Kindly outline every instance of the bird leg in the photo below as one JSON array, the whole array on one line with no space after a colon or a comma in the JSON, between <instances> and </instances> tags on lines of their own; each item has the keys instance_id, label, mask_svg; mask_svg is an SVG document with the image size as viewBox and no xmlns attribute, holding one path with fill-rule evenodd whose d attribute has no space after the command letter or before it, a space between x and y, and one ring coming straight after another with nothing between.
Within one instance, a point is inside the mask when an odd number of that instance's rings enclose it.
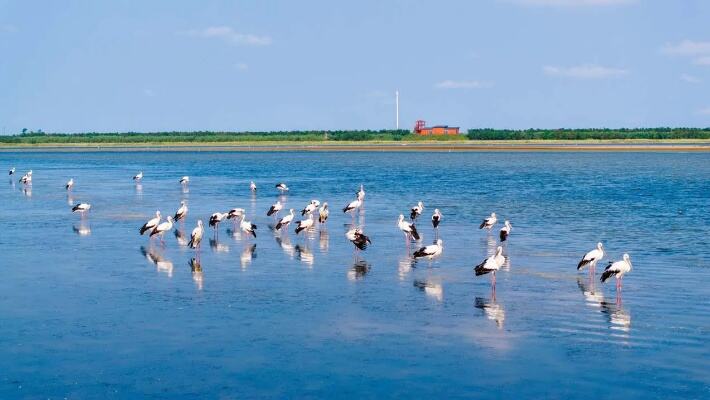
<instances>
[{"instance_id":1,"label":"bird leg","mask_svg":"<svg viewBox=\"0 0 710 400\"><path fill-rule=\"evenodd\" d=\"M492 276L492 285L495 289L496 281L496 271L493 271Z\"/></svg>"}]
</instances>

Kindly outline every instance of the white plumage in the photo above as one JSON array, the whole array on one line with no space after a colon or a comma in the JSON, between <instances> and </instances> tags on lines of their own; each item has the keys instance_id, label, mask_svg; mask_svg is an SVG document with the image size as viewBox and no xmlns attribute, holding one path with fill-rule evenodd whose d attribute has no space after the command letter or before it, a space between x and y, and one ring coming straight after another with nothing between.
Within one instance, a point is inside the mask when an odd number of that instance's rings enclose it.
<instances>
[{"instance_id":1,"label":"white plumage","mask_svg":"<svg viewBox=\"0 0 710 400\"><path fill-rule=\"evenodd\" d=\"M277 202L273 204L267 212L267 216L270 216L278 214L282 209L283 208L283 204L279 201L277 201Z\"/></svg>"},{"instance_id":2,"label":"white plumage","mask_svg":"<svg viewBox=\"0 0 710 400\"><path fill-rule=\"evenodd\" d=\"M602 274L600 280L605 283L610 277L614 276L617 280L617 289L621 289L621 282L624 275L632 270L632 266L629 254L624 254L622 261L610 262Z\"/></svg>"},{"instance_id":3,"label":"white plumage","mask_svg":"<svg viewBox=\"0 0 710 400\"><path fill-rule=\"evenodd\" d=\"M174 219L176 222L182 220L186 217L188 212L188 208L185 201L181 201L181 205L178 209L174 215Z\"/></svg>"},{"instance_id":4,"label":"white plumage","mask_svg":"<svg viewBox=\"0 0 710 400\"><path fill-rule=\"evenodd\" d=\"M134 175L132 179L135 181L139 181L142 180L143 176L143 172L141 170L138 174Z\"/></svg>"},{"instance_id":5,"label":"white plumage","mask_svg":"<svg viewBox=\"0 0 710 400\"><path fill-rule=\"evenodd\" d=\"M494 273L502 267L505 262L505 258L502 254L503 249L499 245L496 250L495 254L487 258L481 263L475 267L475 272L476 276L486 274L492 272Z\"/></svg>"},{"instance_id":6,"label":"white plumage","mask_svg":"<svg viewBox=\"0 0 710 400\"><path fill-rule=\"evenodd\" d=\"M179 181L179 183L184 184L182 185L188 184L190 180L189 176L183 176Z\"/></svg>"},{"instance_id":7,"label":"white plumage","mask_svg":"<svg viewBox=\"0 0 710 400\"><path fill-rule=\"evenodd\" d=\"M188 244L188 246L194 249L199 248L204 234L203 220L198 220L197 225L192 231L190 241Z\"/></svg>"},{"instance_id":8,"label":"white plumage","mask_svg":"<svg viewBox=\"0 0 710 400\"><path fill-rule=\"evenodd\" d=\"M419 201L416 206L412 207L410 213L410 218L411 220L415 220L418 216L422 214L424 207L423 202Z\"/></svg>"},{"instance_id":9,"label":"white plumage","mask_svg":"<svg viewBox=\"0 0 710 400\"><path fill-rule=\"evenodd\" d=\"M159 210L155 212L155 217L147 221L140 229L140 234L143 235L146 231L151 231L160 223L161 219L161 214Z\"/></svg>"},{"instance_id":10,"label":"white plumage","mask_svg":"<svg viewBox=\"0 0 710 400\"><path fill-rule=\"evenodd\" d=\"M577 268L578 271L586 266L589 266L591 271L595 268L598 261L603 258L604 254L603 243L599 242L594 250L587 252L579 262Z\"/></svg>"},{"instance_id":11,"label":"white plumage","mask_svg":"<svg viewBox=\"0 0 710 400\"><path fill-rule=\"evenodd\" d=\"M329 216L328 202L324 202L322 206L319 210L319 222L322 224L326 222Z\"/></svg>"},{"instance_id":12,"label":"white plumage","mask_svg":"<svg viewBox=\"0 0 710 400\"><path fill-rule=\"evenodd\" d=\"M274 228L279 231L282 227L286 227L293 221L294 217L294 210L290 208L289 213L289 214L281 218Z\"/></svg>"},{"instance_id":13,"label":"white plumage","mask_svg":"<svg viewBox=\"0 0 710 400\"><path fill-rule=\"evenodd\" d=\"M479 229L481 229L485 228L490 230L497 222L496 212L492 212L490 216L484 219L481 223L479 227Z\"/></svg>"},{"instance_id":14,"label":"white plumage","mask_svg":"<svg viewBox=\"0 0 710 400\"><path fill-rule=\"evenodd\" d=\"M307 219L299 221L298 220L297 226L295 230L296 234L299 234L301 231L310 229L313 226L314 222L313 215L309 214Z\"/></svg>"},{"instance_id":15,"label":"white plumage","mask_svg":"<svg viewBox=\"0 0 710 400\"><path fill-rule=\"evenodd\" d=\"M400 214L398 220L398 226L401 231L405 234L405 239L408 243L411 238L417 240L421 239L419 235L414 224L406 221L403 214Z\"/></svg>"},{"instance_id":16,"label":"white plumage","mask_svg":"<svg viewBox=\"0 0 710 400\"><path fill-rule=\"evenodd\" d=\"M65 189L67 190L71 190L73 188L74 184L74 179L72 178L71 177L67 183L66 182Z\"/></svg>"},{"instance_id":17,"label":"white plumage","mask_svg":"<svg viewBox=\"0 0 710 400\"><path fill-rule=\"evenodd\" d=\"M441 254L443 250L443 241L439 238L434 244L423 247L414 252L413 256L415 259L425 257L431 259Z\"/></svg>"},{"instance_id":18,"label":"white plumage","mask_svg":"<svg viewBox=\"0 0 710 400\"><path fill-rule=\"evenodd\" d=\"M505 220L504 225L501 229L499 235L501 242L506 241L508 236L512 230L512 226L508 220Z\"/></svg>"},{"instance_id":19,"label":"white plumage","mask_svg":"<svg viewBox=\"0 0 710 400\"><path fill-rule=\"evenodd\" d=\"M166 221L159 224L154 228L150 235L151 237L156 235L160 235L161 242L165 242L164 241L163 237L165 233L166 232L170 231L173 227L173 220L172 216L168 216Z\"/></svg>"}]
</instances>

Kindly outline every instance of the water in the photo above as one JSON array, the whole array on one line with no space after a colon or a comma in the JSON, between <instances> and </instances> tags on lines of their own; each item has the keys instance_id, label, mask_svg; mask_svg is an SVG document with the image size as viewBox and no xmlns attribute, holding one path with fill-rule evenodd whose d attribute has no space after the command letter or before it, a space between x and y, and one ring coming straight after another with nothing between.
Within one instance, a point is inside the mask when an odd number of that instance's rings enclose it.
<instances>
[{"instance_id":1,"label":"water","mask_svg":"<svg viewBox=\"0 0 710 400\"><path fill-rule=\"evenodd\" d=\"M707 398L709 394L710 264L710 154L642 153L153 153L1 153L1 165L35 170L31 193L6 178L0 197L2 272L0 283L0 398L192 398L309 397L522 398ZM258 227L256 240L234 234L229 223L222 224L218 242L205 241L198 272L188 265L193 255L170 233L163 248L138 235L138 228L158 209L168 216L183 198L191 209L182 231L188 236L198 216L206 220L211 213L242 206ZM331 216L326 228L296 237L292 225L283 239L271 232L265 212L278 196L273 185L282 180L290 185L287 206L300 210L313 197L331 204ZM445 247L441 258L412 263L395 220L421 199L426 208L419 227L426 245L434 239L429 217L436 206L445 215L439 232ZM617 299L613 282L603 285L574 270L580 257L602 240L609 258L619 259L624 252L631 254L634 270L626 277L622 297ZM497 235L475 229L482 218L494 210L514 226L504 253L509 259L492 293L489 276L475 277L471 268L494 250ZM367 191L364 213L357 218L374 243L357 260L344 235L352 219L338 211L354 197L360 182ZM69 202L87 201L94 205L86 222L69 212ZM140 191L129 178L140 169L146 174ZM62 187L69 176L77 181L70 199ZM186 192L177 181L183 174L192 176ZM252 178L260 187L254 198L247 188Z\"/></svg>"}]
</instances>

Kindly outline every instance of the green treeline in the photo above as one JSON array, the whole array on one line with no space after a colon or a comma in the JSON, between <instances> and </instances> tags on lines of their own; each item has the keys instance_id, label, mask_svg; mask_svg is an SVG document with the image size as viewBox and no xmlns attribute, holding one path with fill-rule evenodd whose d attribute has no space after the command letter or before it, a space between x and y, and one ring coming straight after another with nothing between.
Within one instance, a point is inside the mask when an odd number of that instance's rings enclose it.
<instances>
[{"instance_id":1,"label":"green treeline","mask_svg":"<svg viewBox=\"0 0 710 400\"><path fill-rule=\"evenodd\" d=\"M710 128L650 128L630 129L622 128L620 129L559 129L555 130L547 129L512 130L492 129L469 129L467 136L469 140L602 140L625 139L710 139Z\"/></svg>"},{"instance_id":2,"label":"green treeline","mask_svg":"<svg viewBox=\"0 0 710 400\"><path fill-rule=\"evenodd\" d=\"M601 140L624 139L710 139L710 128L655 128L625 129L540 129L518 130L488 129L469 129L467 135L447 136L417 136L406 130L349 130L327 131L283 131L261 132L215 132L209 131L187 132L161 132L143 133L139 132L111 133L46 133L41 131L31 132L24 130L22 134L6 136L0 135L0 144L120 144L193 143L265 142L386 141L428 141L432 140L443 141L478 140Z\"/></svg>"}]
</instances>

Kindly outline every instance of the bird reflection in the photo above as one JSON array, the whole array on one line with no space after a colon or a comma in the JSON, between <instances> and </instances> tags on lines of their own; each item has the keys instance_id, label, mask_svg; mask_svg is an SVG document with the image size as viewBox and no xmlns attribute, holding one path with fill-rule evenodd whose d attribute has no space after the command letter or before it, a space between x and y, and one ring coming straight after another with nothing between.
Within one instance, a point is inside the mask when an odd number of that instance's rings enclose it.
<instances>
[{"instance_id":1,"label":"bird reflection","mask_svg":"<svg viewBox=\"0 0 710 400\"><path fill-rule=\"evenodd\" d=\"M209 240L209 244L212 251L217 252L229 252L229 246L225 244L221 243L216 239L214 238L210 238Z\"/></svg>"},{"instance_id":2,"label":"bird reflection","mask_svg":"<svg viewBox=\"0 0 710 400\"><path fill-rule=\"evenodd\" d=\"M608 319L610 329L616 331L620 331L627 334L630 330L631 324L631 316L621 305L620 298L615 303L604 301L601 302L601 311Z\"/></svg>"},{"instance_id":3,"label":"bird reflection","mask_svg":"<svg viewBox=\"0 0 710 400\"><path fill-rule=\"evenodd\" d=\"M69 206L73 206L75 204L74 199L74 197L70 194L73 192L69 191L67 194L67 203Z\"/></svg>"},{"instance_id":4,"label":"bird reflection","mask_svg":"<svg viewBox=\"0 0 710 400\"><path fill-rule=\"evenodd\" d=\"M422 280L415 280L413 285L423 291L427 296L431 297L439 302L443 301L443 287L441 283L429 280L424 281Z\"/></svg>"},{"instance_id":5,"label":"bird reflection","mask_svg":"<svg viewBox=\"0 0 710 400\"><path fill-rule=\"evenodd\" d=\"M502 305L496 302L495 290L493 291L490 299L486 299L481 297L475 297L475 307L482 310L485 316L490 320L494 321L498 329L502 329L504 324L505 318L505 311Z\"/></svg>"},{"instance_id":6,"label":"bird reflection","mask_svg":"<svg viewBox=\"0 0 710 400\"><path fill-rule=\"evenodd\" d=\"M237 241L241 241L242 237L242 234L240 229L236 229L236 221L235 224L235 229L229 229L229 227L226 231L227 235L228 235L232 238Z\"/></svg>"},{"instance_id":7,"label":"bird reflection","mask_svg":"<svg viewBox=\"0 0 710 400\"><path fill-rule=\"evenodd\" d=\"M196 285L198 290L203 290L203 276L202 267L200 261L193 257L188 263L191 269L193 281L194 281Z\"/></svg>"},{"instance_id":8,"label":"bird reflection","mask_svg":"<svg viewBox=\"0 0 710 400\"><path fill-rule=\"evenodd\" d=\"M162 254L151 247L151 248L146 249L145 246L141 246L141 252L146 258L150 262L155 265L158 272L167 273L168 277L172 277L173 271L173 263L165 258Z\"/></svg>"},{"instance_id":9,"label":"bird reflection","mask_svg":"<svg viewBox=\"0 0 710 400\"><path fill-rule=\"evenodd\" d=\"M400 280L404 280L411 271L414 265L414 261L410 254L407 253L401 257L398 262L398 272Z\"/></svg>"},{"instance_id":10,"label":"bird reflection","mask_svg":"<svg viewBox=\"0 0 710 400\"><path fill-rule=\"evenodd\" d=\"M365 260L359 260L354 263L352 267L347 273L347 278L351 281L355 281L364 278L366 274L370 271L371 267Z\"/></svg>"},{"instance_id":11,"label":"bird reflection","mask_svg":"<svg viewBox=\"0 0 710 400\"><path fill-rule=\"evenodd\" d=\"M182 194L189 194L189 186L184 184L180 186L182 186Z\"/></svg>"},{"instance_id":12,"label":"bird reflection","mask_svg":"<svg viewBox=\"0 0 710 400\"><path fill-rule=\"evenodd\" d=\"M175 229L174 232L175 237L180 247L185 247L188 245L189 239L181 229Z\"/></svg>"},{"instance_id":13,"label":"bird reflection","mask_svg":"<svg viewBox=\"0 0 710 400\"><path fill-rule=\"evenodd\" d=\"M240 256L240 263L242 269L246 269L251 263L254 258L256 258L256 244L252 244L245 247Z\"/></svg>"},{"instance_id":14,"label":"bird reflection","mask_svg":"<svg viewBox=\"0 0 710 400\"><path fill-rule=\"evenodd\" d=\"M292 259L295 257L296 251L295 247L291 243L290 238L287 234L283 236L276 236L275 239L277 243L281 248L287 256L288 255Z\"/></svg>"},{"instance_id":15,"label":"bird reflection","mask_svg":"<svg viewBox=\"0 0 710 400\"><path fill-rule=\"evenodd\" d=\"M329 246L329 234L327 230L328 229L321 229L319 232L319 247L321 251L321 253L327 253Z\"/></svg>"},{"instance_id":16,"label":"bird reflection","mask_svg":"<svg viewBox=\"0 0 710 400\"><path fill-rule=\"evenodd\" d=\"M72 225L73 232L80 236L88 236L91 234L91 230L90 225L89 225L83 221L81 223Z\"/></svg>"},{"instance_id":17,"label":"bird reflection","mask_svg":"<svg viewBox=\"0 0 710 400\"><path fill-rule=\"evenodd\" d=\"M23 195L26 197L31 198L32 196L32 186L30 185L24 185L22 191Z\"/></svg>"},{"instance_id":18,"label":"bird reflection","mask_svg":"<svg viewBox=\"0 0 710 400\"><path fill-rule=\"evenodd\" d=\"M142 183L138 183L135 185L135 189L136 193L139 197L142 196L143 191L143 187Z\"/></svg>"},{"instance_id":19,"label":"bird reflection","mask_svg":"<svg viewBox=\"0 0 710 400\"><path fill-rule=\"evenodd\" d=\"M585 278L579 277L577 281L578 285L584 296L587 305L598 310L607 317L610 329L626 333L630 331L631 323L631 316L629 312L622 307L622 299L618 293L614 302L606 301L603 294L602 290L596 290L595 285L595 280L592 276L585 284Z\"/></svg>"},{"instance_id":20,"label":"bird reflection","mask_svg":"<svg viewBox=\"0 0 710 400\"><path fill-rule=\"evenodd\" d=\"M314 263L314 256L311 250L306 246L302 246L298 243L294 248L296 255L297 259L309 267L312 267Z\"/></svg>"},{"instance_id":21,"label":"bird reflection","mask_svg":"<svg viewBox=\"0 0 710 400\"><path fill-rule=\"evenodd\" d=\"M497 246L497 242L495 236L487 235L486 238L486 243L487 255L490 256L496 253Z\"/></svg>"},{"instance_id":22,"label":"bird reflection","mask_svg":"<svg viewBox=\"0 0 710 400\"><path fill-rule=\"evenodd\" d=\"M577 281L579 289L581 290L585 299L587 305L598 310L601 306L602 302L604 302L604 296L601 290L597 291L595 288L595 279L590 278L587 283L584 282L585 278L581 277L578 277Z\"/></svg>"}]
</instances>

